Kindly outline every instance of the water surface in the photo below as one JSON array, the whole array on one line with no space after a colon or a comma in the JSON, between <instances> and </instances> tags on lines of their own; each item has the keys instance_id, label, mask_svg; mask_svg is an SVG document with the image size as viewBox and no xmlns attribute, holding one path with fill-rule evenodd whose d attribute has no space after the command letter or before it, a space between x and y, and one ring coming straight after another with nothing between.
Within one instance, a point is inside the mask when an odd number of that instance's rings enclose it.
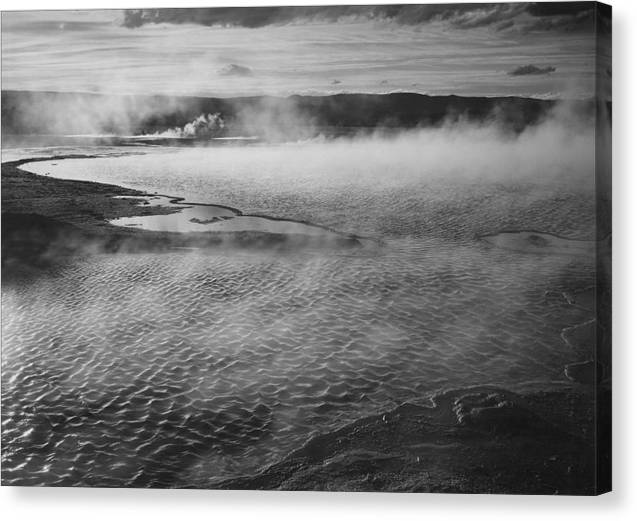
<instances>
[{"instance_id":1,"label":"water surface","mask_svg":"<svg viewBox=\"0 0 637 521\"><path fill-rule=\"evenodd\" d=\"M563 367L577 355L561 338L562 329L587 321L589 312L558 297L561 292L571 294L594 283L594 257L587 255L518 252L477 239L477 235L515 227L556 233L575 238L590 237L594 199L585 187L571 185L563 180L476 181L407 172L385 177L386 162L359 165L358 177L326 169L311 149L304 169L298 161L273 161L278 154L300 152L279 147L243 147L233 155L231 149L198 151L169 150L136 156L33 163L25 169L62 177L98 180L289 219L304 220L344 232L365 234L380 239L378 245L352 250L301 249L284 253L233 249L182 251L159 254L98 255L64 264L36 280L17 280L3 288L3 479L6 483L121 486L209 486L219 479L255 472L319 433L444 388L493 383L513 389L527 381L551 383L563 381Z\"/></svg>"}]
</instances>

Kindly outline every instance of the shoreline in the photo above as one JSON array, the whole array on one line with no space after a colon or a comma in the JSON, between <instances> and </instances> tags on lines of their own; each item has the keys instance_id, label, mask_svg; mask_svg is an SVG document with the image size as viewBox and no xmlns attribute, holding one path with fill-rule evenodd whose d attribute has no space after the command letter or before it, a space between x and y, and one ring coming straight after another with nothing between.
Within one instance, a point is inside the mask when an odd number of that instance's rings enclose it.
<instances>
[{"instance_id":1,"label":"shoreline","mask_svg":"<svg viewBox=\"0 0 637 521\"><path fill-rule=\"evenodd\" d=\"M3 278L19 265L42 266L75 255L121 252L125 253L156 252L186 247L203 248L227 246L284 249L308 246L360 247L359 237L343 233L312 223L300 223L327 231L324 235L281 234L264 231L200 231L186 233L142 230L131 227L112 225L109 221L120 218L178 214L179 209L158 206L146 208L139 204L145 199L159 195L106 183L62 179L33 173L19 167L23 164L53 160L97 158L102 156L70 154L21 159L2 163L2 256ZM238 216L250 216L235 208L221 205L187 202L184 198L165 195L172 203L190 206L223 208L233 212ZM286 221L286 219L258 216L273 221Z\"/></svg>"},{"instance_id":2,"label":"shoreline","mask_svg":"<svg viewBox=\"0 0 637 521\"><path fill-rule=\"evenodd\" d=\"M166 198L170 204L176 204L191 207L202 207L217 208L233 212L236 217L253 217L275 222L286 222L303 225L323 230L330 233L335 234L354 241L359 240L373 241L379 244L383 242L376 238L363 236L352 233L343 232L330 227L305 220L272 216L262 213L246 213L236 207L215 203L188 202L185 197L156 193L151 194L144 191L96 181L77 181L84 183L91 183L116 187L117 189L130 190L141 199L145 198L160 197ZM109 157L102 155L92 155L63 155L21 159L1 164L17 168L21 171L37 176L64 181L75 181L62 178L44 176L29 171L20 167L32 163L56 160L73 159L87 159ZM155 214L144 214L148 215L158 215L179 214L181 210L171 211L160 211ZM202 233L220 233L213 231L202 230ZM116 217L125 217L129 215L119 215ZM164 232L168 233L186 233L184 232ZM272 232L278 236L279 233ZM135 217L140 215L131 215ZM114 225L118 228L122 227Z\"/></svg>"}]
</instances>

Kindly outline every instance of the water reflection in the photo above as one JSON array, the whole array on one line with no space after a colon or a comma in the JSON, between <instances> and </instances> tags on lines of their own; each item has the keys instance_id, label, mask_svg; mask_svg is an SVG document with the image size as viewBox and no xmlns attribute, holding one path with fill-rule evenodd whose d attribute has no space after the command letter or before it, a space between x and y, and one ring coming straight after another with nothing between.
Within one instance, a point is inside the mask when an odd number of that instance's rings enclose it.
<instances>
[{"instance_id":1,"label":"water reflection","mask_svg":"<svg viewBox=\"0 0 637 521\"><path fill-rule=\"evenodd\" d=\"M140 206L148 207L159 207L167 209L175 209L174 213L155 215L144 215L120 218L109 221L113 225L139 228L151 231L172 232L242 232L246 231L282 234L296 234L317 236L338 235L320 226L298 222L259 216L253 216L241 215L239 211L228 207L213 205L204 205L178 202L179 200L165 196L153 196L141 198ZM140 199L139 197L130 197L134 199ZM118 196L122 198L128 196Z\"/></svg>"}]
</instances>

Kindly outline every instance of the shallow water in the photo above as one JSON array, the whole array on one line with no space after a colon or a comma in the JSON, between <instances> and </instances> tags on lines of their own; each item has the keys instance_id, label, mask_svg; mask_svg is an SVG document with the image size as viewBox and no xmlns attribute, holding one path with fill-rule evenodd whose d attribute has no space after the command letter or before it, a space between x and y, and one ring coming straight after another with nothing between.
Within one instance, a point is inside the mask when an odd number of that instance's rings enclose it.
<instances>
[{"instance_id":1,"label":"shallow water","mask_svg":"<svg viewBox=\"0 0 637 521\"><path fill-rule=\"evenodd\" d=\"M213 167L191 151L173 151L145 156L35 163L24 168L69 177L100 180L281 217L307 220L343 231L366 234L382 239L382 244L347 251L306 249L285 253L232 250L94 256L58 268L36 281L17 280L3 288L3 483L123 486L208 486L222 478L251 473L300 446L313 434L329 431L359 417L385 410L405 401L421 399L442 388L494 383L514 389L527 381L552 382L563 380L563 366L577 357L560 336L563 328L588 320L590 312L554 296L556 292L573 293L594 283L594 259L587 255L530 254L496 247L474 236L515 226L585 238L590 232L592 197L585 190L565 189L564 182L469 182L437 178L370 183L369 171L356 180L279 162L281 171L268 170L268 150L246 153L245 148L238 153L217 155Z\"/></svg>"},{"instance_id":2,"label":"shallow water","mask_svg":"<svg viewBox=\"0 0 637 521\"><path fill-rule=\"evenodd\" d=\"M133 227L151 231L184 233L191 232L259 232L277 234L292 234L318 236L338 236L338 234L319 226L282 219L273 219L268 217L241 215L235 210L221 206L213 205L195 205L174 201L171 197L161 196L153 196L145 198L129 197L142 200L139 206L148 208L155 207L174 209L175 213L126 217L109 220L110 224L118 226Z\"/></svg>"}]
</instances>

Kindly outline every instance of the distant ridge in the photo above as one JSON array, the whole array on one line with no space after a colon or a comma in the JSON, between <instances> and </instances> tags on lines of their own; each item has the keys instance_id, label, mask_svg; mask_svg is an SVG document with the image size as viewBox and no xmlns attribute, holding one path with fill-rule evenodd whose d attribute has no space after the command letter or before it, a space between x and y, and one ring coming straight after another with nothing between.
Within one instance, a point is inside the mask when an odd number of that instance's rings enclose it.
<instances>
[{"instance_id":1,"label":"distant ridge","mask_svg":"<svg viewBox=\"0 0 637 521\"><path fill-rule=\"evenodd\" d=\"M132 135L160 133L183 127L203 114L220 114L225 125L217 130L220 136L254 135L266 138L311 137L317 135L344 135L381 130L404 129L439 125L446 121L495 122L510 130L518 132L544 118L559 101L517 97L488 97L434 96L405 92L382 94L339 94L320 96L293 95L288 97L260 96L229 98L168 96L112 95L85 93L22 91L2 90L2 133L13 135L40 135L99 134ZM572 102L578 114L587 117L594 115L594 100Z\"/></svg>"}]
</instances>

